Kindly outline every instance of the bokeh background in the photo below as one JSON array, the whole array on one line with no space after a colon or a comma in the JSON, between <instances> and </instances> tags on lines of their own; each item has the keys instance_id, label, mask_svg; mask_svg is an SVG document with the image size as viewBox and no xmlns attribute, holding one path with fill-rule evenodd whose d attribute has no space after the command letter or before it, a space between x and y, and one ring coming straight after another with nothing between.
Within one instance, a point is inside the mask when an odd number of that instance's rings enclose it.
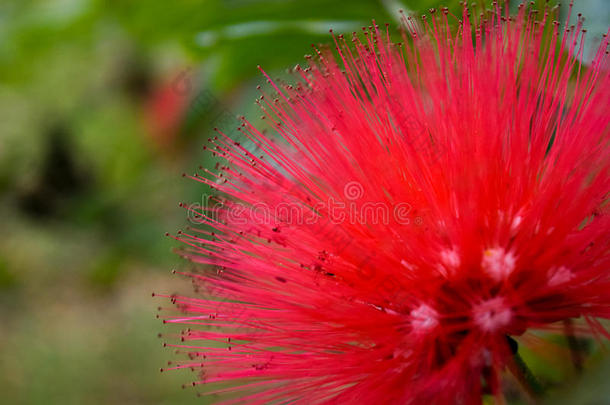
<instances>
[{"instance_id":1,"label":"bokeh background","mask_svg":"<svg viewBox=\"0 0 610 405\"><path fill-rule=\"evenodd\" d=\"M169 270L186 266L170 251L177 245L163 235L186 225L185 213L177 202L203 202L208 190L180 175L213 164L201 147L216 125L231 133L237 114L244 114L256 122L255 86L263 81L256 67L258 63L274 77L286 77L286 69L302 62L312 43L330 43L329 27L338 32L352 32L374 20L398 25L398 8L421 14L432 6L448 5L457 10L457 1L415 0L307 0L144 1L60 0L4 0L0 2L0 404L203 404L209 400L196 397L194 389L180 389L181 384L192 380L188 372L159 373L159 368L172 358L172 351L162 348L157 333L166 331L155 315L159 301L150 297L153 291L167 292L190 291L188 281L171 275ZM532 366L548 381L566 381L549 403L610 404L607 376L610 372L607 356L594 352L583 377L576 377L560 360L547 367L531 355ZM606 0L579 0L575 8L587 17L588 36L598 39L610 23L610 3Z\"/></svg>"}]
</instances>

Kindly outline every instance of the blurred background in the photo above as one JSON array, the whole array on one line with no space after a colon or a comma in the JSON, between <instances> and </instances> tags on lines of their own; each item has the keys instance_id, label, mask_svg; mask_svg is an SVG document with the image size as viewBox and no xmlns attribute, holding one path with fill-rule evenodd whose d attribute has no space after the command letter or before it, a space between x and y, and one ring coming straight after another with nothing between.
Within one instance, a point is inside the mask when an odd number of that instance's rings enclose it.
<instances>
[{"instance_id":1,"label":"blurred background","mask_svg":"<svg viewBox=\"0 0 610 405\"><path fill-rule=\"evenodd\" d=\"M151 299L151 292L189 292L190 283L169 273L171 269L185 266L171 251L177 245L163 235L186 225L185 211L177 206L180 201L203 202L208 189L180 175L213 164L201 147L216 125L231 133L239 113L256 121L255 86L263 81L256 67L258 63L274 77L286 76L286 69L303 62L303 55L310 52L310 44L330 43L329 28L348 33L372 22L397 24L399 8L419 15L434 6L447 5L458 11L457 1L415 0L334 0L247 0L203 1L1 0L0 9L0 404L134 404L207 403L191 389L180 390L181 384L193 380L189 372L159 373L159 368L173 358L171 350L163 349L157 335L165 329L155 317L159 300ZM603 382L610 369L605 357L594 353L584 377L575 378L567 365L538 366L532 354L532 367L549 381L569 381L569 388L559 390L551 403L610 404L610 392ZM579 0L575 8L587 17L588 36L599 38L610 23L610 7L607 0Z\"/></svg>"}]
</instances>

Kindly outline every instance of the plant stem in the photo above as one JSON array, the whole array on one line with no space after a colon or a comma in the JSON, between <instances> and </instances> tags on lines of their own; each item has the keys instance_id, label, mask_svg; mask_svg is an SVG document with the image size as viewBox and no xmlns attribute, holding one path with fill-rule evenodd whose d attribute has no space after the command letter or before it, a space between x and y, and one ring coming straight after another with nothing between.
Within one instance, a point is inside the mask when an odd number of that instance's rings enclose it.
<instances>
[{"instance_id":1,"label":"plant stem","mask_svg":"<svg viewBox=\"0 0 610 405\"><path fill-rule=\"evenodd\" d=\"M509 369L530 397L535 400L539 399L544 392L544 389L538 380L534 375L518 352L514 352L513 361L508 364Z\"/></svg>"},{"instance_id":2,"label":"plant stem","mask_svg":"<svg viewBox=\"0 0 610 405\"><path fill-rule=\"evenodd\" d=\"M574 327L572 319L568 319L564 321L564 325L565 333L573 364L576 371L578 373L582 372L583 366L583 358L582 347L580 342L576 336L574 331Z\"/></svg>"}]
</instances>

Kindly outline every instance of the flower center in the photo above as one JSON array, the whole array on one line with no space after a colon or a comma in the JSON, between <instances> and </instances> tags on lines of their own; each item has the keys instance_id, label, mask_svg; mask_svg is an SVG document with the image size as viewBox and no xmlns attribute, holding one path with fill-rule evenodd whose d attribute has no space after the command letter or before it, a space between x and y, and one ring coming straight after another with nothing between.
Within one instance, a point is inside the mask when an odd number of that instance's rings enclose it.
<instances>
[{"instance_id":1,"label":"flower center","mask_svg":"<svg viewBox=\"0 0 610 405\"><path fill-rule=\"evenodd\" d=\"M414 330L419 331L428 331L435 328L439 325L438 312L426 304L423 304L418 307L410 312L411 319L411 323Z\"/></svg>"},{"instance_id":2,"label":"flower center","mask_svg":"<svg viewBox=\"0 0 610 405\"><path fill-rule=\"evenodd\" d=\"M506 252L504 248L501 247L484 250L481 266L484 271L496 281L500 281L505 279L515 270L516 258L511 252Z\"/></svg>"},{"instance_id":3,"label":"flower center","mask_svg":"<svg viewBox=\"0 0 610 405\"><path fill-rule=\"evenodd\" d=\"M443 276L447 277L454 274L461 264L461 260L457 250L453 249L445 249L440 252L440 257L441 265L438 266L439 270Z\"/></svg>"},{"instance_id":4,"label":"flower center","mask_svg":"<svg viewBox=\"0 0 610 405\"><path fill-rule=\"evenodd\" d=\"M512 319L513 316L512 311L503 298L499 297L495 297L487 301L485 301L473 308L473 322L481 329L488 332L493 332L508 325Z\"/></svg>"}]
</instances>

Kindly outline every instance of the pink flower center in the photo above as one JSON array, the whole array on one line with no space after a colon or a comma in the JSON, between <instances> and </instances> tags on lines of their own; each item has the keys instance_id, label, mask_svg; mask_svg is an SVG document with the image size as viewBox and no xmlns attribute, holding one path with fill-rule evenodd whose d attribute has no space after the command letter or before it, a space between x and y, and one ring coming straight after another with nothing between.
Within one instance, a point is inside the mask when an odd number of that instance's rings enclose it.
<instances>
[{"instance_id":1,"label":"pink flower center","mask_svg":"<svg viewBox=\"0 0 610 405\"><path fill-rule=\"evenodd\" d=\"M411 323L414 330L419 331L428 331L436 328L439 324L438 316L438 312L426 304L423 304L411 311Z\"/></svg>"},{"instance_id":2,"label":"pink flower center","mask_svg":"<svg viewBox=\"0 0 610 405\"><path fill-rule=\"evenodd\" d=\"M512 319L513 316L512 311L503 298L499 297L495 297L478 305L473 308L473 321L479 328L487 332L494 332L508 325Z\"/></svg>"},{"instance_id":3,"label":"pink flower center","mask_svg":"<svg viewBox=\"0 0 610 405\"><path fill-rule=\"evenodd\" d=\"M492 248L484 251L481 265L482 269L491 277L496 281L501 281L505 279L514 271L516 263L516 257L510 252L506 252L504 248L497 247L499 248Z\"/></svg>"}]
</instances>

